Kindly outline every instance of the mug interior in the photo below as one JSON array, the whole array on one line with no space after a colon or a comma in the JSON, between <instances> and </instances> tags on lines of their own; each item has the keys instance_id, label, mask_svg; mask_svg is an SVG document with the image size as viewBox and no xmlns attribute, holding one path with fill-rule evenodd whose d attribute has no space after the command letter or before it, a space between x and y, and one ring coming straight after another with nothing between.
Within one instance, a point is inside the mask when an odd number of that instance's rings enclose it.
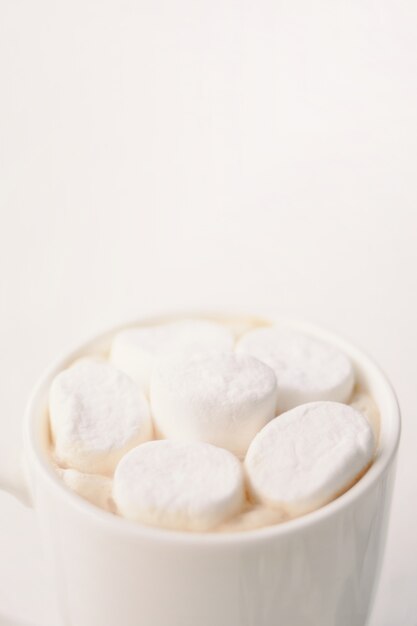
<instances>
[{"instance_id":1,"label":"mug interior","mask_svg":"<svg viewBox=\"0 0 417 626\"><path fill-rule=\"evenodd\" d=\"M272 535L296 532L307 525L316 523L346 506L374 484L392 462L398 446L400 433L400 415L396 396L386 377L375 363L360 350L340 337L305 322L282 319L248 316L212 314L191 314L187 313L142 319L116 327L93 338L58 360L44 373L34 390L27 407L24 425L24 441L26 461L29 467L35 467L43 479L49 481L53 489L69 503L87 515L95 517L98 523L103 523L116 532L143 534L150 539L170 541L229 543L239 541L254 541L268 538ZM303 516L274 525L248 530L225 533L193 533L186 531L175 531L145 526L105 511L83 499L65 486L53 468L50 455L50 436L48 410L49 389L54 377L78 358L89 355L104 356L108 353L113 335L120 330L128 327L164 323L184 318L207 319L233 324L240 324L244 327L277 324L308 334L338 347L350 357L355 369L357 384L373 398L379 410L380 424L379 440L373 463L359 481L344 493L326 505Z\"/></svg>"}]
</instances>

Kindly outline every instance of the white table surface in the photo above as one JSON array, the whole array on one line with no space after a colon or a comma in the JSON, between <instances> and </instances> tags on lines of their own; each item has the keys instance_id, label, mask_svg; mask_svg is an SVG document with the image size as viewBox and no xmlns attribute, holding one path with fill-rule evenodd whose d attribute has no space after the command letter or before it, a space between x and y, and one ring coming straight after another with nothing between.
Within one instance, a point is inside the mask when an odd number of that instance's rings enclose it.
<instances>
[{"instance_id":1,"label":"white table surface","mask_svg":"<svg viewBox=\"0 0 417 626\"><path fill-rule=\"evenodd\" d=\"M375 357L393 380L403 410L404 424L392 518L384 568L371 626L417 626L417 460L416 379L417 151L417 4L413 1L340 1L134 0L54 2L50 0L3 0L0 4L0 464L11 458L18 446L21 417L29 391L41 371L55 355L96 330L148 312L204 308L260 311L269 310L318 322L351 338ZM4 493L0 494L0 625L59 626L43 567L38 536L32 512Z\"/></svg>"}]
</instances>

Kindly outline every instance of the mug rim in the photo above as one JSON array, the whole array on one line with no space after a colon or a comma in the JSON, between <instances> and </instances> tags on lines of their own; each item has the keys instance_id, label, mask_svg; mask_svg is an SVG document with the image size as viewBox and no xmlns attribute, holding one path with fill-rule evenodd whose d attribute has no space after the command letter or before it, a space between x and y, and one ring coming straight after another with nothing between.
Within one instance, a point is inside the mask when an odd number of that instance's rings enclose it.
<instances>
[{"instance_id":1,"label":"mug rim","mask_svg":"<svg viewBox=\"0 0 417 626\"><path fill-rule=\"evenodd\" d=\"M401 429L400 411L396 395L388 378L378 365L361 349L339 335L306 321L274 315L260 315L189 311L185 313L177 313L154 316L147 315L124 324L120 324L94 335L71 350L67 351L50 365L39 378L27 403L23 426L24 451L26 464L29 458L57 495L83 514L88 516L97 523L106 526L108 530L158 542L206 545L210 546L241 543L252 543L298 532L332 517L370 490L390 466L395 457L399 444ZM253 529L223 532L200 532L180 531L148 526L121 517L94 505L66 487L55 471L42 446L39 425L39 403L48 393L53 377L84 352L121 330L136 325L157 324L186 318L219 320L232 319L249 319L287 326L328 342L346 352L356 366L385 391L384 407L380 407L376 398L380 416L380 439L384 437L384 445L380 448L378 443L377 454L367 472L347 491L327 504L302 516L280 523Z\"/></svg>"}]
</instances>

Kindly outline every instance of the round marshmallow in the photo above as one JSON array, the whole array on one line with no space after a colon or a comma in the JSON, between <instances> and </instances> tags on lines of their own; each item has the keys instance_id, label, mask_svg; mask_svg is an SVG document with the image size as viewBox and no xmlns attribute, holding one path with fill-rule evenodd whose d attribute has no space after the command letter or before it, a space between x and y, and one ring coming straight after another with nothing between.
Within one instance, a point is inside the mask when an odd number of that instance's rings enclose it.
<instances>
[{"instance_id":1,"label":"round marshmallow","mask_svg":"<svg viewBox=\"0 0 417 626\"><path fill-rule=\"evenodd\" d=\"M74 468L82 472L110 475L119 460L125 452L142 442L152 438L153 431L148 402L140 389L127 375L108 363L90 360L85 360L62 372L55 378L51 386L49 402L51 431L55 444L55 456L60 465Z\"/></svg>"},{"instance_id":2,"label":"round marshmallow","mask_svg":"<svg viewBox=\"0 0 417 626\"><path fill-rule=\"evenodd\" d=\"M350 406L333 402L315 402L299 406L277 417L261 430L251 443L245 461L251 494L255 499L292 515L299 515L315 509L329 502L346 489L350 487L371 462L375 445L372 429L364 416Z\"/></svg>"},{"instance_id":3,"label":"round marshmallow","mask_svg":"<svg viewBox=\"0 0 417 626\"><path fill-rule=\"evenodd\" d=\"M270 420L275 416L277 390L275 374L271 368L250 355L232 353L210 353L187 357L183 355L160 361L154 370L151 383L151 405L155 424L159 435L165 438L193 441L204 441L228 449L240 457L244 455L250 442L256 433Z\"/></svg>"},{"instance_id":4,"label":"round marshmallow","mask_svg":"<svg viewBox=\"0 0 417 626\"><path fill-rule=\"evenodd\" d=\"M241 510L244 500L244 485L242 464L229 452L206 443L193 442L154 441L138 446L123 457L116 469L113 485L113 498L120 514L131 520L158 527L181 530L206 531L223 522Z\"/></svg>"},{"instance_id":5,"label":"round marshmallow","mask_svg":"<svg viewBox=\"0 0 417 626\"><path fill-rule=\"evenodd\" d=\"M380 423L378 407L372 397L367 392L357 389L351 399L350 405L365 416L373 429L375 439L378 443L380 432Z\"/></svg>"},{"instance_id":6,"label":"round marshmallow","mask_svg":"<svg viewBox=\"0 0 417 626\"><path fill-rule=\"evenodd\" d=\"M73 469L65 469L57 468L58 473L67 487L91 503L105 510L112 511L113 509L111 497L112 487L112 482L110 478L104 476L93 474L86 474Z\"/></svg>"},{"instance_id":7,"label":"round marshmallow","mask_svg":"<svg viewBox=\"0 0 417 626\"><path fill-rule=\"evenodd\" d=\"M298 405L313 401L324 400L343 402L347 402L353 390L354 380L354 370L349 358L337 348L304 334L276 327L267 327L254 330L244 335L238 343L236 348L239 353L249 353L269 365L275 371L278 385L278 399L277 412L286 411Z\"/></svg>"},{"instance_id":8,"label":"round marshmallow","mask_svg":"<svg viewBox=\"0 0 417 626\"><path fill-rule=\"evenodd\" d=\"M234 337L231 331L217 323L205 320L196 320L190 319L154 326L130 328L117 333L113 340L109 359L120 369L124 371L143 387L146 393L149 389L150 379L155 363L159 358L179 353L190 355L208 350L225 351L232 350L234 345Z\"/></svg>"}]
</instances>

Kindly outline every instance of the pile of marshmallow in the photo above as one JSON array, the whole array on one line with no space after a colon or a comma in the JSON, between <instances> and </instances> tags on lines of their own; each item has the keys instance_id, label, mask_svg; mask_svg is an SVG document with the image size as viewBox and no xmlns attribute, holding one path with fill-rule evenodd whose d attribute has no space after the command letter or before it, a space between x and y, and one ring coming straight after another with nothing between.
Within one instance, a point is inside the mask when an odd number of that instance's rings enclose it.
<instances>
[{"instance_id":1,"label":"pile of marshmallow","mask_svg":"<svg viewBox=\"0 0 417 626\"><path fill-rule=\"evenodd\" d=\"M50 425L56 463L66 484L105 509L110 501L119 515L144 524L163 528L198 531L212 530L241 511L248 501L262 504L294 517L319 508L347 489L371 463L375 447L374 433L366 417L347 403L354 387L354 369L348 357L336 348L309 336L279 326L257 327L243 334L237 341L231 329L214 321L191 319L155 326L129 328L114 335L108 360L83 358L56 376L50 391Z\"/></svg>"}]
</instances>

